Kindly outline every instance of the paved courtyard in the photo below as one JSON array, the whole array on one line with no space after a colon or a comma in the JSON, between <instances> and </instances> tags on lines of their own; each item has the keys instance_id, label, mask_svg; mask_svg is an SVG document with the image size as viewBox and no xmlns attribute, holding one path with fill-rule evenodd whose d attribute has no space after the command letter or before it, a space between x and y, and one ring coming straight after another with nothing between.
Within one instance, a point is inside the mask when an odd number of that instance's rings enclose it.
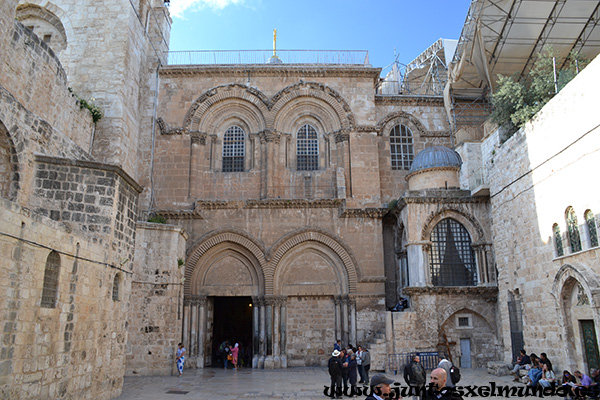
<instances>
[{"instance_id":1,"label":"paved courtyard","mask_svg":"<svg viewBox=\"0 0 600 400\"><path fill-rule=\"evenodd\" d=\"M122 395L117 399L126 400L211 399L296 399L301 400L316 399L321 400L326 399L323 393L324 386L329 384L328 374L326 368L312 367L314 368L292 368L276 370L264 370L242 369L237 371L214 368L196 369L185 369L183 377L172 376L148 377L129 377L125 378ZM525 387L521 384L513 384L511 376L498 377L488 374L486 369L463 369L460 385L489 385L494 382L498 385L507 385L519 387ZM387 374L401 384L405 384L401 375ZM487 397L491 399L501 399L498 397ZM556 399L563 399L558 397L552 397Z\"/></svg>"}]
</instances>

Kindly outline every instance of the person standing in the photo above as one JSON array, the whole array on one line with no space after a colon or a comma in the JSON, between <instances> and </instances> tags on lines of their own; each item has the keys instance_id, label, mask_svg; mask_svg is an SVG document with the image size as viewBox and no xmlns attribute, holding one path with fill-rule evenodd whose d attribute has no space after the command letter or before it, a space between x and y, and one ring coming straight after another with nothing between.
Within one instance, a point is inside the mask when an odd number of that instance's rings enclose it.
<instances>
[{"instance_id":1,"label":"person standing","mask_svg":"<svg viewBox=\"0 0 600 400\"><path fill-rule=\"evenodd\" d=\"M363 350L361 345L358 345L358 349L356 354L357 368L358 374L361 380L357 383L360 384L368 384L368 381L365 381L364 376L364 370L362 364Z\"/></svg>"},{"instance_id":2,"label":"person standing","mask_svg":"<svg viewBox=\"0 0 600 400\"><path fill-rule=\"evenodd\" d=\"M233 369L236 370L237 370L238 365L239 348L239 344L237 343L236 342L234 346L231 350L232 357L232 361Z\"/></svg>"},{"instance_id":3,"label":"person standing","mask_svg":"<svg viewBox=\"0 0 600 400\"><path fill-rule=\"evenodd\" d=\"M445 370L446 374L444 378L444 382L445 386L453 388L455 384L452 380L451 376L450 371L453 365L450 361L445 358L445 356L442 356L437 368L441 368Z\"/></svg>"},{"instance_id":4,"label":"person standing","mask_svg":"<svg viewBox=\"0 0 600 400\"><path fill-rule=\"evenodd\" d=\"M356 396L357 390L357 360L356 353L352 353L350 356L350 359L348 363L348 377L351 390L350 395L352 397Z\"/></svg>"},{"instance_id":5,"label":"person standing","mask_svg":"<svg viewBox=\"0 0 600 400\"><path fill-rule=\"evenodd\" d=\"M342 378L341 374L342 368L341 352L337 350L334 350L331 357L328 361L328 370L330 375L331 381L331 397L335 396L337 398L341 398L342 390Z\"/></svg>"},{"instance_id":6,"label":"person standing","mask_svg":"<svg viewBox=\"0 0 600 400\"><path fill-rule=\"evenodd\" d=\"M394 380L389 378L384 374L376 374L371 378L370 384L372 391L372 395L365 398L365 400L381 400L389 398L391 391L391 386L394 382Z\"/></svg>"},{"instance_id":7,"label":"person standing","mask_svg":"<svg viewBox=\"0 0 600 400\"><path fill-rule=\"evenodd\" d=\"M404 371L404 378L407 384L412 388L413 392L413 400L418 398L422 400L425 392L426 376L426 372L424 367L420 362L420 355L414 355L410 363L405 366Z\"/></svg>"},{"instance_id":8,"label":"person standing","mask_svg":"<svg viewBox=\"0 0 600 400\"><path fill-rule=\"evenodd\" d=\"M178 351L177 349L176 359L177 369L179 373L179 377L181 377L182 376L185 359L186 350L183 346L183 343L180 342L178 345Z\"/></svg>"},{"instance_id":9,"label":"person standing","mask_svg":"<svg viewBox=\"0 0 600 400\"><path fill-rule=\"evenodd\" d=\"M463 400L462 396L461 396L455 391L453 387L449 387L447 380L448 377L445 369L441 367L438 367L431 372L430 377L430 384L431 388L427 392L423 400Z\"/></svg>"},{"instance_id":10,"label":"person standing","mask_svg":"<svg viewBox=\"0 0 600 400\"><path fill-rule=\"evenodd\" d=\"M369 382L369 372L371 364L371 358L370 353L366 347L364 347L363 350L362 364L364 373L363 381L365 383Z\"/></svg>"},{"instance_id":11,"label":"person standing","mask_svg":"<svg viewBox=\"0 0 600 400\"><path fill-rule=\"evenodd\" d=\"M334 344L334 350L341 351L342 347L341 349L341 341L339 338Z\"/></svg>"}]
</instances>

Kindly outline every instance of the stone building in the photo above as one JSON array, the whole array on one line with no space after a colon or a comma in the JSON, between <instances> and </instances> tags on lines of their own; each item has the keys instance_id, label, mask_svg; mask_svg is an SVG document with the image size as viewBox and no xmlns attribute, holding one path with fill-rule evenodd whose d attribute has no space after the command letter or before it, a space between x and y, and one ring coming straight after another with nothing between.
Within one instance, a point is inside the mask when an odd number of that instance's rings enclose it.
<instances>
[{"instance_id":1,"label":"stone building","mask_svg":"<svg viewBox=\"0 0 600 400\"><path fill-rule=\"evenodd\" d=\"M2 348L0 352L0 393L3 398L114 398L120 393L124 376L173 374L175 345L182 340L188 350L188 367L218 366L217 347L224 339L240 342L247 362L257 369L324 364L335 340L371 347L375 369L393 369L396 354L423 351L445 352L462 367L480 367L492 360L510 361L515 350L546 351L558 368L592 367L597 365L598 285L597 192L586 178L598 161L597 77L600 60L595 60L542 110L531 123L508 139L484 122L489 112L485 82L517 50L497 54L484 72L475 50L486 32L469 24L486 18L501 22L484 0L473 1L460 41L439 40L416 59L407 81L414 87L419 78L430 83L422 93L397 84L363 60L341 63L283 62L206 65L177 63L167 55L171 21L165 2L154 0L103 2L64 0L6 0L0 8L0 55L0 116L0 216ZM416 66L435 59L435 76L423 74ZM409 299L410 307L402 312L390 312L401 296ZM94 102L104 111L100 120L94 118ZM598 31L586 25L590 38Z\"/></svg>"}]
</instances>

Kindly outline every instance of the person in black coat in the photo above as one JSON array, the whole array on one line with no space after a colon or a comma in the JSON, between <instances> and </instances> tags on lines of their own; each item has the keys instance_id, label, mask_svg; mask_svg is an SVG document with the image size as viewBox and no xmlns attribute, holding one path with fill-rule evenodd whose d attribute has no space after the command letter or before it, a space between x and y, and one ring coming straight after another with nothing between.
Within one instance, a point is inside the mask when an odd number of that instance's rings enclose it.
<instances>
[{"instance_id":1,"label":"person in black coat","mask_svg":"<svg viewBox=\"0 0 600 400\"><path fill-rule=\"evenodd\" d=\"M457 393L453 387L446 386L447 380L447 374L444 368L436 368L431 372L430 377L430 386L423 400L463 400L462 396Z\"/></svg>"},{"instance_id":2,"label":"person in black coat","mask_svg":"<svg viewBox=\"0 0 600 400\"><path fill-rule=\"evenodd\" d=\"M351 390L351 396L354 396L357 392L357 390L358 366L355 353L354 353L350 355L350 360L348 363L348 377Z\"/></svg>"},{"instance_id":3,"label":"person in black coat","mask_svg":"<svg viewBox=\"0 0 600 400\"><path fill-rule=\"evenodd\" d=\"M342 374L341 376L342 367L341 352L337 350L333 350L332 357L328 361L328 368L331 380L331 397L335 396L337 398L342 398Z\"/></svg>"},{"instance_id":4,"label":"person in black coat","mask_svg":"<svg viewBox=\"0 0 600 400\"><path fill-rule=\"evenodd\" d=\"M381 400L390 396L391 391L391 387L390 385L394 383L394 380L389 378L384 374L375 374L371 379L370 384L373 394L365 398L365 400Z\"/></svg>"}]
</instances>

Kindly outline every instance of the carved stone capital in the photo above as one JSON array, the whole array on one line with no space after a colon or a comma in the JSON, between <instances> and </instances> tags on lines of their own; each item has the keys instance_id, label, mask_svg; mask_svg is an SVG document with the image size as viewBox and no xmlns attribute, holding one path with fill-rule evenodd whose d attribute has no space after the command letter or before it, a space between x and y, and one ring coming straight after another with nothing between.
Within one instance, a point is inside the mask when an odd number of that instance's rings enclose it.
<instances>
[{"instance_id":1,"label":"carved stone capital","mask_svg":"<svg viewBox=\"0 0 600 400\"><path fill-rule=\"evenodd\" d=\"M259 136L261 143L272 143L279 144L281 140L281 134L278 132L271 130L265 130L261 132L260 131Z\"/></svg>"},{"instance_id":2,"label":"carved stone capital","mask_svg":"<svg viewBox=\"0 0 600 400\"><path fill-rule=\"evenodd\" d=\"M347 142L348 142L350 138L350 134L347 132L338 132L334 134L334 138L336 143Z\"/></svg>"},{"instance_id":3,"label":"carved stone capital","mask_svg":"<svg viewBox=\"0 0 600 400\"><path fill-rule=\"evenodd\" d=\"M203 132L193 132L195 133L191 133L191 143L194 144L206 145L207 138L207 134Z\"/></svg>"}]
</instances>

